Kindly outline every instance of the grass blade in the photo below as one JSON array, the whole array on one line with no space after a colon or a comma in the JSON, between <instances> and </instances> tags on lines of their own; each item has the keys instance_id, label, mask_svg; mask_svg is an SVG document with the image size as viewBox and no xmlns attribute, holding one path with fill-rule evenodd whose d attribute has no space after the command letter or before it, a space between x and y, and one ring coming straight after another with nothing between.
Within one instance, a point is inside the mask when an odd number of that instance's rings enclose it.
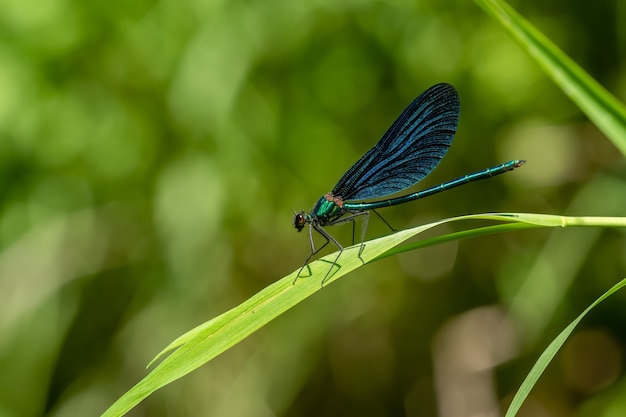
<instances>
[{"instance_id":1,"label":"grass blade","mask_svg":"<svg viewBox=\"0 0 626 417\"><path fill-rule=\"evenodd\" d=\"M292 307L311 296L321 289L321 283L337 253L327 256L310 264L311 275L299 278L293 285L297 270L259 292L248 300L217 317L193 329L176 339L160 353L156 357L151 363L164 359L147 376L115 402L103 415L107 417L123 415L156 390L180 378L201 366L244 339ZM614 217L572 217L517 213L505 213L462 216L431 223L402 231L366 242L361 256L366 263L384 257L382 256L408 239L436 226L453 221L466 220L490 220L512 223L495 228L486 228L482 227L455 234L453 238L476 236L504 231L508 225L509 230L519 230L518 222L533 227L596 226L619 227L626 227L626 218ZM328 280L324 287L364 264L358 257L359 244L345 249L338 262L338 268ZM422 246L432 245L443 241L441 237L422 242Z\"/></svg>"},{"instance_id":2,"label":"grass blade","mask_svg":"<svg viewBox=\"0 0 626 417\"><path fill-rule=\"evenodd\" d=\"M626 278L612 287L587 308L554 339L541 355L521 385L507 411L505 417L512 417L516 415L524 401L538 380L558 351L563 345L574 329L589 311L595 307L601 302L626 285Z\"/></svg>"},{"instance_id":3,"label":"grass blade","mask_svg":"<svg viewBox=\"0 0 626 417\"><path fill-rule=\"evenodd\" d=\"M564 91L625 156L626 154L626 107L611 94L553 43L505 2L501 0L475 0L479 5L505 28L528 54L537 61L558 86Z\"/></svg>"}]
</instances>

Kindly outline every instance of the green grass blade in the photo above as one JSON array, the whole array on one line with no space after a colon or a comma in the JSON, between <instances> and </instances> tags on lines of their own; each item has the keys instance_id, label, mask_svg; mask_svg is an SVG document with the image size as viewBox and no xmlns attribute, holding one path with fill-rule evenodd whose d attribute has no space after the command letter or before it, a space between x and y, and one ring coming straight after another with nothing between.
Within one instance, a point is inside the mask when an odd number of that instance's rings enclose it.
<instances>
[{"instance_id":1,"label":"green grass blade","mask_svg":"<svg viewBox=\"0 0 626 417\"><path fill-rule=\"evenodd\" d=\"M199 326L172 342L155 360L162 358L165 353L172 352L141 381L114 403L103 415L108 417L123 415L156 390L196 369L242 340L281 314L321 289L321 283L337 254L332 254L309 264L309 268L305 268L301 277L293 284L297 270L264 289L243 303L223 314ZM366 242L362 255L363 260L367 262L416 234L445 222L445 220L398 232L392 235ZM364 263L358 258L359 245L344 249L335 272L327 281L324 288L340 277L359 267Z\"/></svg>"},{"instance_id":2,"label":"green grass blade","mask_svg":"<svg viewBox=\"0 0 626 417\"><path fill-rule=\"evenodd\" d=\"M244 339L292 307L311 296L322 288L321 283L337 254L335 253L313 262L303 271L303 275L293 284L297 270L264 289L246 301L221 315L191 330L175 340L160 353L151 363L163 359L146 377L116 401L103 415L108 417L123 415L156 390L196 369ZM379 258L408 239L436 226L449 222L463 220L488 220L527 224L532 227L595 226L626 227L626 218L594 217L571 217L531 214L504 214L469 215L447 219L405 230L366 242L361 256L366 263ZM337 279L364 264L358 256L359 244L344 250L332 275L327 281L324 288ZM483 227L464 232L462 237L477 236L483 234L501 232L502 228L486 230ZM426 241L432 245L440 242L442 238ZM512 223L509 230L520 229ZM309 268L311 273L307 275Z\"/></svg>"},{"instance_id":3,"label":"green grass blade","mask_svg":"<svg viewBox=\"0 0 626 417\"><path fill-rule=\"evenodd\" d=\"M558 351L563 345L574 329L589 311L595 307L601 302L626 285L626 278L615 285L588 307L554 339L541 355L525 379L514 397L505 417L512 417L516 415L524 401L538 380Z\"/></svg>"},{"instance_id":4,"label":"green grass blade","mask_svg":"<svg viewBox=\"0 0 626 417\"><path fill-rule=\"evenodd\" d=\"M451 241L466 239L472 237L476 237L489 235L524 229L543 227L535 224L519 222L521 223L512 223L482 227L452 233L402 245L393 248L374 259L375 261L406 252Z\"/></svg>"},{"instance_id":5,"label":"green grass blade","mask_svg":"<svg viewBox=\"0 0 626 417\"><path fill-rule=\"evenodd\" d=\"M505 2L501 0L475 0L481 7L504 27L530 56L534 58L561 89L565 92L625 156L626 154L626 107L611 94L546 37Z\"/></svg>"},{"instance_id":6,"label":"green grass blade","mask_svg":"<svg viewBox=\"0 0 626 417\"><path fill-rule=\"evenodd\" d=\"M620 217L578 217L523 213L507 214L501 213L492 218L490 214L471 215L463 216L451 219L448 221L467 220L501 220L505 219L517 222L507 224L495 225L470 229L430 238L425 240L397 246L375 258L375 260L383 259L387 257L417 249L450 241L482 236L506 232L533 228L546 227L598 226L603 227L626 227L626 218Z\"/></svg>"}]
</instances>

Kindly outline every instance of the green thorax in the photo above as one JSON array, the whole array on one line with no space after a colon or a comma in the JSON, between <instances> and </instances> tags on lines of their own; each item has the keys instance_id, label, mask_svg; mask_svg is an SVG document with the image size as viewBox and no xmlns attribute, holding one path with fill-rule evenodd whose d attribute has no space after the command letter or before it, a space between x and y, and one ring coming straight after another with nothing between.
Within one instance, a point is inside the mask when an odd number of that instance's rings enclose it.
<instances>
[{"instance_id":1,"label":"green thorax","mask_svg":"<svg viewBox=\"0 0 626 417\"><path fill-rule=\"evenodd\" d=\"M318 223L324 224L346 213L345 209L343 207L343 202L340 198L336 197L329 193L321 197L314 208L309 215L309 219L317 219Z\"/></svg>"}]
</instances>

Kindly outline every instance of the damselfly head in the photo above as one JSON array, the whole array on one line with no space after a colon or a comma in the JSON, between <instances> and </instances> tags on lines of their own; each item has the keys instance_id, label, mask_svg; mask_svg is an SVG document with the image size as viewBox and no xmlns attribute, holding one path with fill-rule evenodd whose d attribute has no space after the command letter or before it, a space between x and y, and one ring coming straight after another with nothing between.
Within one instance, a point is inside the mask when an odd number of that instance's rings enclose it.
<instances>
[{"instance_id":1,"label":"damselfly head","mask_svg":"<svg viewBox=\"0 0 626 417\"><path fill-rule=\"evenodd\" d=\"M304 227L306 223L305 213L304 212L300 212L295 214L294 219L294 225L296 229L297 229L299 233Z\"/></svg>"}]
</instances>

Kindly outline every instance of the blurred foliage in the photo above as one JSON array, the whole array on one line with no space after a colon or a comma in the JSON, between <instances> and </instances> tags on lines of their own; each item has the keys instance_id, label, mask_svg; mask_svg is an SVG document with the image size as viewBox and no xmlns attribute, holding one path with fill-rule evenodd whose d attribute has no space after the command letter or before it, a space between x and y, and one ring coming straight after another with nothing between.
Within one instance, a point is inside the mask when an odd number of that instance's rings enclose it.
<instances>
[{"instance_id":1,"label":"blurred foliage","mask_svg":"<svg viewBox=\"0 0 626 417\"><path fill-rule=\"evenodd\" d=\"M446 80L461 92L462 114L456 140L440 167L423 183L427 186L513 158L527 158L528 164L516 172L383 212L396 228L460 214L491 211L520 211L580 215L626 215L626 167L622 156L496 24L471 2L457 0L377 2L130 1L122 3L0 0L0 416L98 415L145 374L145 364L176 336L246 299L276 279L301 266L309 251L307 237L292 228L292 210L308 209L374 143L408 103L430 85ZM626 274L626 238L620 230L570 229L513 233L438 246L378 262L329 287L205 367L157 392L128 415L162 416L302 416L465 415L494 412L505 406L547 342L598 296ZM624 296L619 293L592 312L535 388L522 415L623 415L626 411L623 359L626 342ZM529 2L514 6L620 99L626 98L626 5L617 0ZM372 220L367 236L388 233L384 225ZM352 230L338 227L332 234L348 243Z\"/></svg>"}]
</instances>

